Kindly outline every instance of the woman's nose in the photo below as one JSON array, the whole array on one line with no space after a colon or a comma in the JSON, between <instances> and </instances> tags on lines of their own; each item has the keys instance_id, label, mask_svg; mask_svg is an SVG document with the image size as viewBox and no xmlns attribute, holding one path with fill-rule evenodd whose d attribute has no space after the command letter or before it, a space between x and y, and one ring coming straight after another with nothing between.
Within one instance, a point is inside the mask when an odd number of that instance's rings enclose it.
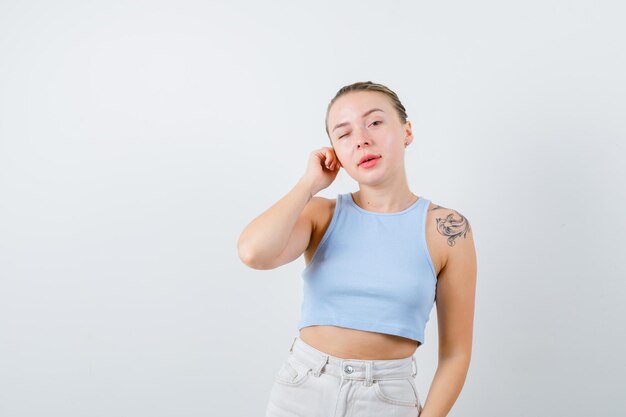
<instances>
[{"instance_id":1,"label":"woman's nose","mask_svg":"<svg viewBox=\"0 0 626 417\"><path fill-rule=\"evenodd\" d=\"M366 143L369 145L370 141L370 139L366 131L362 129L359 129L357 135L357 146L361 146Z\"/></svg>"}]
</instances>

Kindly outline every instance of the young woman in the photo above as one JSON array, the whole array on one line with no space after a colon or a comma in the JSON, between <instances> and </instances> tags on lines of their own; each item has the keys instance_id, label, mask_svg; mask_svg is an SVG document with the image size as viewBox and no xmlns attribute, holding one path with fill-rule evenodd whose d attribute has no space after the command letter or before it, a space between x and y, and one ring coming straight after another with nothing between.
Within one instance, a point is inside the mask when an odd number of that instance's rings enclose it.
<instances>
[{"instance_id":1,"label":"young woman","mask_svg":"<svg viewBox=\"0 0 626 417\"><path fill-rule=\"evenodd\" d=\"M342 87L327 107L326 129L331 145L312 152L304 175L285 196L246 226L238 241L238 253L244 263L255 269L274 269L305 255L304 292L298 335L294 339L286 359L275 375L266 413L266 417L382 417L403 416L440 417L447 415L461 391L469 366L471 353L477 264L472 232L468 220L456 210L437 205L409 190L405 170L405 150L413 141L410 121L397 95L385 86L367 81ZM436 300L439 340L439 363L425 403L417 391L415 381L417 370L414 353L424 342L424 329ZM342 167L359 185L359 192L338 194L336 200L314 196L333 182Z\"/></svg>"}]
</instances>

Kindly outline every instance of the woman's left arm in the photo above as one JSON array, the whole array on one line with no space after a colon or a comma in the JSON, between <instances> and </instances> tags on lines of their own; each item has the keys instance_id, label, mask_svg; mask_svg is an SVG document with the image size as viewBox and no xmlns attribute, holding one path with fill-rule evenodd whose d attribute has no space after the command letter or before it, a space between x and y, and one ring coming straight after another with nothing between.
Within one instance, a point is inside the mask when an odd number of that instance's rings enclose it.
<instances>
[{"instance_id":1,"label":"woman's left arm","mask_svg":"<svg viewBox=\"0 0 626 417\"><path fill-rule=\"evenodd\" d=\"M464 384L469 367L471 357L477 264L472 230L467 219L454 210L446 209L453 216L448 215L448 220L460 217L461 221L455 221L456 228L438 227L439 233L446 237L447 251L445 266L441 269L437 280L436 301L439 337L439 345L438 366L419 417L445 417L456 401Z\"/></svg>"}]
</instances>

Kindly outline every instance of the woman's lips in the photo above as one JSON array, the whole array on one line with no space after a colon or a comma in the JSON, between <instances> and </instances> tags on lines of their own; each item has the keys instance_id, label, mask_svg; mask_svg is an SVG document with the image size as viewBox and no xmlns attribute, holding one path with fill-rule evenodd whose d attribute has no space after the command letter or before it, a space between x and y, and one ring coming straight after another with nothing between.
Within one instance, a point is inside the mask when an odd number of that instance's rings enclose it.
<instances>
[{"instance_id":1,"label":"woman's lips","mask_svg":"<svg viewBox=\"0 0 626 417\"><path fill-rule=\"evenodd\" d=\"M380 158L374 158L374 159L364 162L359 165L359 167L366 168L370 168L375 166Z\"/></svg>"}]
</instances>

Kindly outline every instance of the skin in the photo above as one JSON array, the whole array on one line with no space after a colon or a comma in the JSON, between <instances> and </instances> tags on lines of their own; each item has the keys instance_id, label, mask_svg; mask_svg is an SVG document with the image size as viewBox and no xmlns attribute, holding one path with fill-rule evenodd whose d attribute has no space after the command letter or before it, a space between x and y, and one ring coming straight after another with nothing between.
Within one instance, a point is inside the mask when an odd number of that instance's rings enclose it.
<instances>
[{"instance_id":1,"label":"skin","mask_svg":"<svg viewBox=\"0 0 626 417\"><path fill-rule=\"evenodd\" d=\"M376 92L361 91L349 93L337 99L329 111L328 126L332 147L327 148L324 163L331 172L342 168L359 183L359 191L353 194L355 203L366 210L383 213L401 211L413 204L418 197L409 190L404 163L405 143L410 145L414 139L410 121L402 123L397 112L385 94ZM471 357L477 264L472 229L467 218L455 210L431 203L427 213L426 239L437 277L436 305L439 338L438 365L420 417L446 416L452 407L464 385ZM419 345L416 341L397 336L330 326L321 325L302 328L300 337L311 345L334 356L359 359L395 359L411 356ZM336 201L319 197L310 244L304 254L306 263L309 263L331 219ZM358 166L359 159L367 153L380 154L381 158L374 168L366 169ZM373 108L381 109L362 118L363 114ZM348 124L334 130L334 126L344 122Z\"/></svg>"}]
</instances>

